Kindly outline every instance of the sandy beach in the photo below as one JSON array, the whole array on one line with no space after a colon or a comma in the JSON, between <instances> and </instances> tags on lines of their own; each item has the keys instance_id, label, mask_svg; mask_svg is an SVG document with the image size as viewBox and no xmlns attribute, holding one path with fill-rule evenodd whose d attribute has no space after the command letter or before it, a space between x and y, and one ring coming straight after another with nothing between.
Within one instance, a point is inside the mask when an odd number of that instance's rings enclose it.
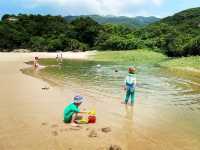
<instances>
[{"instance_id":1,"label":"sandy beach","mask_svg":"<svg viewBox=\"0 0 200 150\"><path fill-rule=\"evenodd\" d=\"M81 150L106 150L112 145L116 145L120 147L124 150L179 150L183 149L194 150L198 150L200 146L197 138L191 137L184 131L189 131L189 128L185 127L180 130L179 128L183 123L177 121L177 127L173 126L175 118L170 115L166 115L162 110L163 108L156 105L153 107L148 107L140 98L136 104L136 107L125 106L120 104L120 100L115 100L111 97L106 97L100 94L96 95L88 92L81 88L74 88L74 86L68 85L64 87L60 86L52 86L46 81L23 74L19 69L30 67L23 62L32 60L36 55L42 58L55 58L56 53L0 53L0 88L0 150ZM74 128L67 124L63 124L63 110L66 105L70 103L72 98L77 94L83 95L85 100L80 109L96 108L97 114L97 124L92 124L84 125L80 128ZM63 58L86 59L91 54L87 52L79 53L72 53L63 53ZM104 127L108 127L112 130L106 133L101 131ZM48 90L43 90L41 89L46 86L51 88ZM94 137L89 137L92 131ZM148 97L143 96L147 101Z\"/></svg>"},{"instance_id":2,"label":"sandy beach","mask_svg":"<svg viewBox=\"0 0 200 150\"><path fill-rule=\"evenodd\" d=\"M31 60L36 56L42 58L55 58L56 54L54 53L0 53L0 81L1 85L0 96L0 120L1 118L0 127L0 149L3 150L13 149L18 150L48 150L85 149L104 149L115 143L120 145L120 141L117 140L114 129L111 133L105 133L101 132L101 128L110 126L107 122L101 123L100 118L95 125L84 125L79 129L73 128L69 125L63 124L63 108L69 103L73 96L77 94L77 92L84 93L84 91L76 91L76 89L57 87L53 87L46 82L23 74L20 69L28 66L23 62ZM82 59L87 58L88 53L63 53L64 58L74 58ZM98 104L88 95L84 95L86 100L82 107L83 108L92 107ZM92 129L97 133L97 137L88 137ZM50 90L41 90L45 86L50 86Z\"/></svg>"}]
</instances>

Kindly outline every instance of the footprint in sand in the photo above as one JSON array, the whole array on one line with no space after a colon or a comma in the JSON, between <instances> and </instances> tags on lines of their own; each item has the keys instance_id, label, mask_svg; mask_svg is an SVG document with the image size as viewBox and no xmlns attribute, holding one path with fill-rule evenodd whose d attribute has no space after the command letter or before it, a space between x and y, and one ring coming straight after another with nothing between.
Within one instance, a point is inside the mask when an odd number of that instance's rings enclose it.
<instances>
[{"instance_id":1,"label":"footprint in sand","mask_svg":"<svg viewBox=\"0 0 200 150\"><path fill-rule=\"evenodd\" d=\"M108 150L108 148L106 147L100 147L96 150Z\"/></svg>"},{"instance_id":2,"label":"footprint in sand","mask_svg":"<svg viewBox=\"0 0 200 150\"><path fill-rule=\"evenodd\" d=\"M61 132L62 132L65 130L63 129L58 130Z\"/></svg>"},{"instance_id":3,"label":"footprint in sand","mask_svg":"<svg viewBox=\"0 0 200 150\"><path fill-rule=\"evenodd\" d=\"M82 128L76 127L71 127L70 130L80 130Z\"/></svg>"},{"instance_id":4,"label":"footprint in sand","mask_svg":"<svg viewBox=\"0 0 200 150\"><path fill-rule=\"evenodd\" d=\"M52 131L52 135L55 136L59 135L58 134L58 132L56 131Z\"/></svg>"},{"instance_id":5,"label":"footprint in sand","mask_svg":"<svg viewBox=\"0 0 200 150\"><path fill-rule=\"evenodd\" d=\"M111 132L111 128L109 127L105 127L100 130L105 133Z\"/></svg>"},{"instance_id":6,"label":"footprint in sand","mask_svg":"<svg viewBox=\"0 0 200 150\"><path fill-rule=\"evenodd\" d=\"M59 126L56 124L51 125L52 128L55 128Z\"/></svg>"},{"instance_id":7,"label":"footprint in sand","mask_svg":"<svg viewBox=\"0 0 200 150\"><path fill-rule=\"evenodd\" d=\"M86 127L86 131L90 130L89 126L87 129Z\"/></svg>"},{"instance_id":8,"label":"footprint in sand","mask_svg":"<svg viewBox=\"0 0 200 150\"><path fill-rule=\"evenodd\" d=\"M40 125L46 126L47 124L48 123L44 122Z\"/></svg>"},{"instance_id":9,"label":"footprint in sand","mask_svg":"<svg viewBox=\"0 0 200 150\"><path fill-rule=\"evenodd\" d=\"M91 138L96 137L98 136L97 132L93 129L94 130L91 130L88 136L89 137Z\"/></svg>"},{"instance_id":10,"label":"footprint in sand","mask_svg":"<svg viewBox=\"0 0 200 150\"><path fill-rule=\"evenodd\" d=\"M120 146L116 145L111 145L109 148L109 150L122 150Z\"/></svg>"}]
</instances>

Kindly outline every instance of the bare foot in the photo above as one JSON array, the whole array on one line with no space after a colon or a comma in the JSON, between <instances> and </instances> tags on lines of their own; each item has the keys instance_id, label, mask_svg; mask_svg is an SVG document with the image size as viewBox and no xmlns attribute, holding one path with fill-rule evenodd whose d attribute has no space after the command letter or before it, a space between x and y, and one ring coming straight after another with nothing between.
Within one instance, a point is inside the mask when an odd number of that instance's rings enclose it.
<instances>
[{"instance_id":1,"label":"bare foot","mask_svg":"<svg viewBox=\"0 0 200 150\"><path fill-rule=\"evenodd\" d=\"M79 127L81 126L75 123L71 123L71 126L74 127Z\"/></svg>"}]
</instances>

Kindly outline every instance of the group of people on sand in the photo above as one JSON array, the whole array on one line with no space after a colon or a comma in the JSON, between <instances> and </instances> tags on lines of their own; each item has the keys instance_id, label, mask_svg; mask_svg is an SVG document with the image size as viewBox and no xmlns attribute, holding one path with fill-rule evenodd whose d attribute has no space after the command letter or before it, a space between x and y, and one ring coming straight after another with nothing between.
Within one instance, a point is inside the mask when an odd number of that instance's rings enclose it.
<instances>
[{"instance_id":1,"label":"group of people on sand","mask_svg":"<svg viewBox=\"0 0 200 150\"><path fill-rule=\"evenodd\" d=\"M83 102L83 97L78 95L79 96L75 96L72 103L65 107L64 112L64 122L67 123L71 123L72 126L79 126L77 122L77 120L78 120L83 117L82 115L88 113L85 111L81 111L79 107ZM128 74L125 78L123 87L126 92L126 95L124 101L122 101L122 104L128 104L129 99L131 99L130 103L132 107L133 106L135 101L135 96L136 78L136 74L135 76L136 69L133 67L129 67L128 70Z\"/></svg>"},{"instance_id":2,"label":"group of people on sand","mask_svg":"<svg viewBox=\"0 0 200 150\"><path fill-rule=\"evenodd\" d=\"M56 60L57 62L62 63L63 59L63 56L62 51L58 51L60 52L57 52L56 56ZM39 68L40 64L39 66L39 57L37 56L35 56L33 61L33 65L34 69L35 69Z\"/></svg>"},{"instance_id":3,"label":"group of people on sand","mask_svg":"<svg viewBox=\"0 0 200 150\"><path fill-rule=\"evenodd\" d=\"M59 51L56 56L57 63L58 62L62 62L63 60L63 56L62 51Z\"/></svg>"}]
</instances>

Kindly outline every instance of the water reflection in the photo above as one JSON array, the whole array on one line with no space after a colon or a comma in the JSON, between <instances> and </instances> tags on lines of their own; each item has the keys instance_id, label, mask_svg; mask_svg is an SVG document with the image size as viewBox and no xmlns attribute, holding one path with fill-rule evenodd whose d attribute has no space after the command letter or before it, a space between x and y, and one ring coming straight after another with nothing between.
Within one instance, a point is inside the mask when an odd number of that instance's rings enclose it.
<instances>
[{"instance_id":1,"label":"water reflection","mask_svg":"<svg viewBox=\"0 0 200 150\"><path fill-rule=\"evenodd\" d=\"M131 121L133 121L133 120L134 106L132 106L124 105L125 111L125 118L126 118Z\"/></svg>"},{"instance_id":2,"label":"water reflection","mask_svg":"<svg viewBox=\"0 0 200 150\"><path fill-rule=\"evenodd\" d=\"M127 148L130 149L131 149L133 144L132 141L132 136L134 135L134 131L133 124L134 123L133 120L133 113L134 107L132 106L124 105L125 117L124 121L123 122L123 127L126 132L126 137L125 135L126 140L125 138L127 144Z\"/></svg>"}]
</instances>

